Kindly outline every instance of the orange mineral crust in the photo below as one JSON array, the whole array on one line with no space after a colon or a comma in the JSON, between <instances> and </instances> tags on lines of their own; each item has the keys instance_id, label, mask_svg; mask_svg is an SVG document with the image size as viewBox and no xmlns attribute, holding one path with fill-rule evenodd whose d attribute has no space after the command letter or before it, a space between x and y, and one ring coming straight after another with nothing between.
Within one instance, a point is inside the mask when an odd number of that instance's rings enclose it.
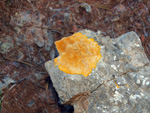
<instances>
[{"instance_id":1,"label":"orange mineral crust","mask_svg":"<svg viewBox=\"0 0 150 113\"><path fill-rule=\"evenodd\" d=\"M88 37L79 32L77 33L75 33L71 36L62 38L61 40L55 42L55 44L60 56L54 59L55 65L56 67L58 64L58 68L62 71L63 71L68 74L81 74L85 77L89 75L92 71L92 69L96 67L97 62L101 59L100 48L100 47L96 41L95 42L93 38L88 38Z\"/></svg>"}]
</instances>

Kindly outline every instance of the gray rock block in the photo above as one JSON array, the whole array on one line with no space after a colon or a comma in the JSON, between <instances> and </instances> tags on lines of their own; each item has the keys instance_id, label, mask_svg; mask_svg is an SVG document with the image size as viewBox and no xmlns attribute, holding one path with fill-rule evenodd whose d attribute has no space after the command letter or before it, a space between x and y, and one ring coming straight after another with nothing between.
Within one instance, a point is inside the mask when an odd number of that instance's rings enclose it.
<instances>
[{"instance_id":1,"label":"gray rock block","mask_svg":"<svg viewBox=\"0 0 150 113\"><path fill-rule=\"evenodd\" d=\"M45 62L45 66L52 80L54 88L55 88L61 100L61 104L72 104L74 107L76 113L106 113L104 112L111 113L123 113L130 112L134 113L139 112L146 113L150 112L150 63L147 57L144 52L140 39L135 32L130 32L125 34L121 36L116 39L110 39L107 35L107 37L102 36L100 31L96 32L93 32L89 30L83 30L79 31L90 38L94 38L101 47L102 59L98 62L96 67L89 76L85 77L81 75L73 75L67 74L59 70L57 66L54 66L54 62L53 60Z\"/></svg>"}]
</instances>

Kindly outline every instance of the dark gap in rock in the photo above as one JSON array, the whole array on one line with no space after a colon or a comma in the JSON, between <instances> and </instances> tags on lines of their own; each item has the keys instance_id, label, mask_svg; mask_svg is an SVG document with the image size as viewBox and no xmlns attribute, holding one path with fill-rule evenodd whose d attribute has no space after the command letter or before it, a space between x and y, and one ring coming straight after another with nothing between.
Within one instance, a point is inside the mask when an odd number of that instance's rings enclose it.
<instances>
[{"instance_id":1,"label":"dark gap in rock","mask_svg":"<svg viewBox=\"0 0 150 113\"><path fill-rule=\"evenodd\" d=\"M58 51L55 46L55 54L54 58L58 57L59 55Z\"/></svg>"}]
</instances>

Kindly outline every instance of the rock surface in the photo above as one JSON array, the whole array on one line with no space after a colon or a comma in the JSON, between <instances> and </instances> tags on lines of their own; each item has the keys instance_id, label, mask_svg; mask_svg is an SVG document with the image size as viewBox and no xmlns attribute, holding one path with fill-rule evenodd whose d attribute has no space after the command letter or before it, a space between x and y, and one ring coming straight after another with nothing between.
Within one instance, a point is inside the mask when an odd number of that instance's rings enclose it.
<instances>
[{"instance_id":1,"label":"rock surface","mask_svg":"<svg viewBox=\"0 0 150 113\"><path fill-rule=\"evenodd\" d=\"M134 112L132 113L141 112L146 113L150 112L150 64L148 59L145 54L139 38L135 32L130 32L125 34L121 36L116 39L110 39L107 35L107 37L102 36L100 31L96 32L96 33L89 30L83 30L80 32L89 37L89 38L93 38L97 41L101 48L102 59L98 62L97 66L88 77L84 77L81 75L70 75L65 73L61 71L56 67L54 65L54 61L52 60L45 63L45 66L52 80L54 88L55 88L60 98L62 104L72 104L74 107L76 113L101 113L108 112L112 113L113 112L117 113Z\"/></svg>"}]
</instances>

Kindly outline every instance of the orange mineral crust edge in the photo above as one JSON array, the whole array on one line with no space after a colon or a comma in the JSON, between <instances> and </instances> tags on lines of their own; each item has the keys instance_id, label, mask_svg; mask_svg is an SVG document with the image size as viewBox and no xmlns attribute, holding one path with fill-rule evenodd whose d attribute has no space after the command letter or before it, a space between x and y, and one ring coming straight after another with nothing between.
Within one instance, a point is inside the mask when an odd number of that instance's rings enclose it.
<instances>
[{"instance_id":1,"label":"orange mineral crust edge","mask_svg":"<svg viewBox=\"0 0 150 113\"><path fill-rule=\"evenodd\" d=\"M96 68L97 63L101 58L102 57L100 53L100 47L96 41L95 42L93 38L88 38L88 37L79 32L77 33L75 33L71 36L62 38L61 40L55 42L55 44L60 56L54 59L55 65L56 67L58 64L58 68L62 71L68 74L81 74L85 77L89 75L92 71L93 68Z\"/></svg>"}]
</instances>

